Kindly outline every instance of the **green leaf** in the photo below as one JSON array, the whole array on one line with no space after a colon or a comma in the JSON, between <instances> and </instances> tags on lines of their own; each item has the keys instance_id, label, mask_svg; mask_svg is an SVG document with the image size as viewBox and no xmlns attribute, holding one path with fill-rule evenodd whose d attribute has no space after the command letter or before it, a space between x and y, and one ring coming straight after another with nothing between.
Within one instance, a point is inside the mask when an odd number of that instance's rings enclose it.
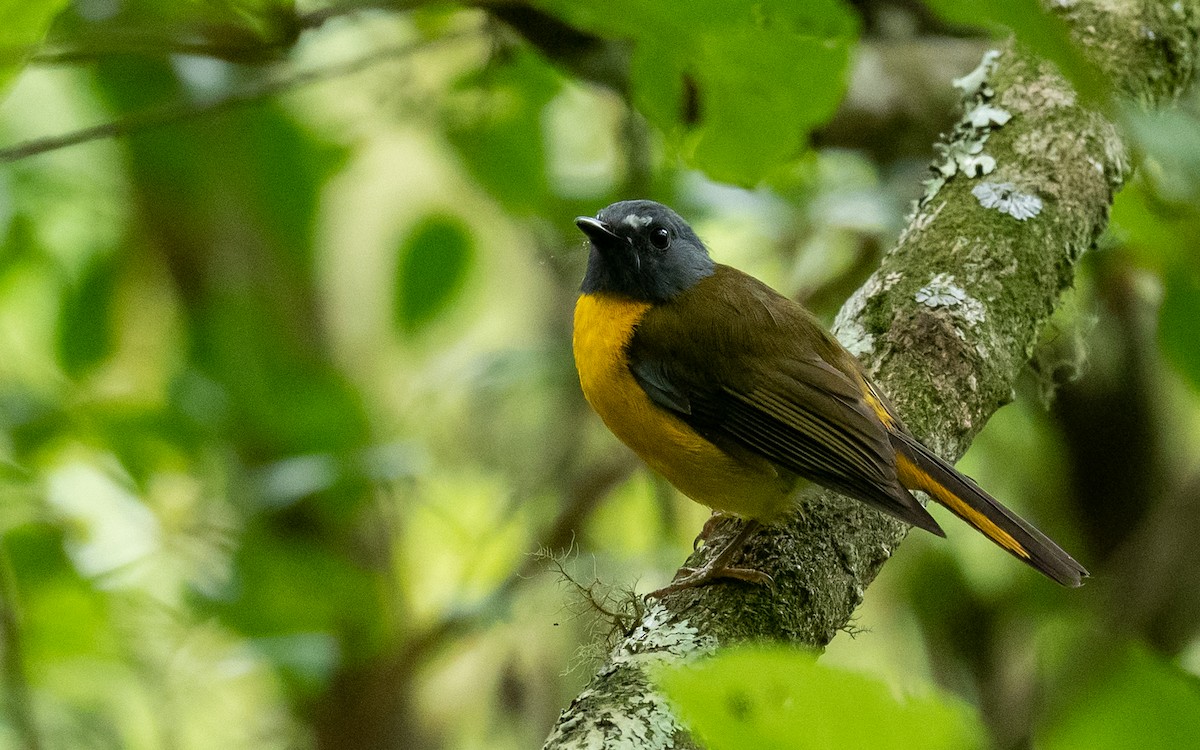
<instances>
[{"instance_id":1,"label":"green leaf","mask_svg":"<svg viewBox=\"0 0 1200 750\"><path fill-rule=\"evenodd\" d=\"M7 89L8 85L22 69L33 50L43 39L53 20L67 4L68 0L9 0L0 5L0 97Z\"/></svg>"},{"instance_id":2,"label":"green leaf","mask_svg":"<svg viewBox=\"0 0 1200 750\"><path fill-rule=\"evenodd\" d=\"M1019 41L1035 53L1055 63L1083 98L1092 102L1104 101L1109 95L1109 86L1097 68L1088 61L1071 39L1067 23L1061 18L1048 12L1039 0L981 0L965 3L960 0L926 0L926 5L948 22L977 27L1003 26L1011 30Z\"/></svg>"},{"instance_id":3,"label":"green leaf","mask_svg":"<svg viewBox=\"0 0 1200 750\"><path fill-rule=\"evenodd\" d=\"M423 218L411 232L401 248L396 272L394 318L396 325L403 333L412 334L420 330L447 308L463 285L474 254L474 243L469 230L461 220L449 215L435 214Z\"/></svg>"},{"instance_id":4,"label":"green leaf","mask_svg":"<svg viewBox=\"0 0 1200 750\"><path fill-rule=\"evenodd\" d=\"M58 357L66 373L72 377L79 377L104 359L111 351L113 342L111 317L118 277L118 267L110 256L94 259L78 282L64 294L61 307L58 334Z\"/></svg>"},{"instance_id":5,"label":"green leaf","mask_svg":"<svg viewBox=\"0 0 1200 750\"><path fill-rule=\"evenodd\" d=\"M712 38L693 69L698 79L701 93L700 111L703 122L693 156L697 164L716 180L750 185L796 155L805 144L805 135L832 115L845 89L840 78L848 63L849 44L828 44L823 40L785 33L746 32Z\"/></svg>"},{"instance_id":6,"label":"green leaf","mask_svg":"<svg viewBox=\"0 0 1200 750\"><path fill-rule=\"evenodd\" d=\"M633 104L672 141L690 163L716 179L747 185L753 185L803 150L809 131L831 117L843 93L850 52L857 30L856 16L839 0L823 0L805 3L707 0L647 3L630 0L543 0L538 4L576 27L614 39L635 40L630 72ZM684 93L690 89L697 95L694 112Z\"/></svg>"},{"instance_id":7,"label":"green leaf","mask_svg":"<svg viewBox=\"0 0 1200 750\"><path fill-rule=\"evenodd\" d=\"M1077 698L1063 715L1043 732L1038 747L1044 750L1072 750L1077 747L1092 750L1123 750L1128 747L1143 750L1172 750L1195 747L1200 734L1200 687L1195 679L1141 647L1132 645L1118 659L1115 668L1103 671L1097 680Z\"/></svg>"},{"instance_id":8,"label":"green leaf","mask_svg":"<svg viewBox=\"0 0 1200 750\"><path fill-rule=\"evenodd\" d=\"M1159 339L1165 356L1195 388L1200 389L1200 348L1197 344L1197 325L1200 320L1200 271L1193 266L1180 264L1172 267L1166 274L1166 291L1160 313Z\"/></svg>"},{"instance_id":9,"label":"green leaf","mask_svg":"<svg viewBox=\"0 0 1200 750\"><path fill-rule=\"evenodd\" d=\"M898 699L885 684L867 676L820 665L813 654L786 648L747 647L728 650L698 665L666 669L657 677L660 685L687 726L699 736L710 750L816 750L858 748L907 750L911 748L960 750L982 746L982 731L975 716L965 706L946 696L930 695Z\"/></svg>"}]
</instances>

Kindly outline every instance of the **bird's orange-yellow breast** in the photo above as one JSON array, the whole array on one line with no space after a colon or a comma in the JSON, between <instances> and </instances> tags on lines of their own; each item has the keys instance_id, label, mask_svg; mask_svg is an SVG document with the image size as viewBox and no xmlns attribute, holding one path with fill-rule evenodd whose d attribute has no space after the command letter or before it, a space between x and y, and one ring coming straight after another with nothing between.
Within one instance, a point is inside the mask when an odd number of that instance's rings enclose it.
<instances>
[{"instance_id":1,"label":"bird's orange-yellow breast","mask_svg":"<svg viewBox=\"0 0 1200 750\"><path fill-rule=\"evenodd\" d=\"M751 464L735 458L696 433L690 426L650 400L629 369L627 349L636 327L652 305L604 293L583 294L577 302L574 319L573 350L582 390L588 402L609 428L623 442L688 497L709 507L749 518L769 518L778 514L791 500L792 481L783 479L766 461Z\"/></svg>"}]
</instances>

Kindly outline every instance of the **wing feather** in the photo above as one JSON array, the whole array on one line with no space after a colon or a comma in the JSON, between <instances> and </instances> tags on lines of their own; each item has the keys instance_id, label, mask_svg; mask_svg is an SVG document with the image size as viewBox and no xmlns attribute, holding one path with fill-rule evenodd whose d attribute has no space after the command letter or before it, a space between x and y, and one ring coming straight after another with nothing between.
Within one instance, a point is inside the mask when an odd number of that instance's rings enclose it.
<instances>
[{"instance_id":1,"label":"wing feather","mask_svg":"<svg viewBox=\"0 0 1200 750\"><path fill-rule=\"evenodd\" d=\"M720 265L717 274L686 293L647 312L630 342L630 370L649 397L715 444L753 452L795 474L868 503L913 524L940 533L934 520L898 482L894 450L886 427L864 395L856 364L804 309L746 275Z\"/></svg>"}]
</instances>

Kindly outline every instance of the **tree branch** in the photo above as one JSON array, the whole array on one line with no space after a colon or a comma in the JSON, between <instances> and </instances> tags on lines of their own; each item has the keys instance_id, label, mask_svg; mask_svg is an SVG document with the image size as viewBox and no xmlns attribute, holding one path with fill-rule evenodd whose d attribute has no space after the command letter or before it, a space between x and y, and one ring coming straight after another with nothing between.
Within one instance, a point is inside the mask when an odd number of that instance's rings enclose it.
<instances>
[{"instance_id":1,"label":"tree branch","mask_svg":"<svg viewBox=\"0 0 1200 750\"><path fill-rule=\"evenodd\" d=\"M270 77L208 101L181 100L168 102L159 106L130 114L108 122L59 135L33 139L0 149L0 163L12 162L51 151L100 139L124 136L134 132L184 121L201 116L219 113L264 100L279 94L324 81L354 74L381 63L398 60L436 45L457 41L477 35L478 29L448 33L435 39L422 40L384 47L348 61L320 68L296 72L285 76Z\"/></svg>"},{"instance_id":2,"label":"tree branch","mask_svg":"<svg viewBox=\"0 0 1200 750\"><path fill-rule=\"evenodd\" d=\"M1009 43L986 72L989 95L966 83L969 109L986 103L1012 115L1003 125L961 126L945 151L951 161L965 141L982 144L995 165L989 174L969 179L961 168L927 197L879 268L843 307L835 327L840 340L861 358L894 402L915 434L944 456L958 458L995 409L1009 400L1013 385L1062 294L1073 282L1075 263L1105 228L1112 195L1129 173L1126 150L1113 124L1078 104L1072 88L1048 65ZM803 512L756 535L740 562L772 575L774 588L728 582L680 592L654 604L588 686L561 715L544 748L606 747L679 748L695 746L646 677L648 663L692 659L727 643L765 639L823 647L845 626L870 583L904 537L907 527L858 503L827 491L804 493ZM1200 3L1191 0L1172 9L1158 2L1076 2L1065 12L1083 48L1121 90L1150 105L1171 101L1190 81L1200 23ZM695 565L736 531L738 522L728 522L688 564Z\"/></svg>"}]
</instances>

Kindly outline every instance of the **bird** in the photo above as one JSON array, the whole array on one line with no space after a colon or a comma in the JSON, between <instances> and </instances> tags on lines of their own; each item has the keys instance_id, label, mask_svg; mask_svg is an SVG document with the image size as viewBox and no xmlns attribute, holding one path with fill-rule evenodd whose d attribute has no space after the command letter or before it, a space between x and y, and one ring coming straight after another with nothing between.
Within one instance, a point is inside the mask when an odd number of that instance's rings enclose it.
<instances>
[{"instance_id":1,"label":"bird","mask_svg":"<svg viewBox=\"0 0 1200 750\"><path fill-rule=\"evenodd\" d=\"M611 432L683 494L723 515L735 515L747 521L737 534L701 568L683 568L670 585L650 595L659 596L726 577L769 583L766 573L730 564L760 525L775 521L798 502L797 491L809 482L825 487L938 536L946 533L911 491L922 491L1019 560L1066 587L1078 587L1089 573L1054 541L1006 507L916 438L860 363L806 308L744 272L714 261L693 228L671 208L651 200L625 200L574 221L587 239L588 262L574 311L572 348L583 395Z\"/></svg>"}]
</instances>

